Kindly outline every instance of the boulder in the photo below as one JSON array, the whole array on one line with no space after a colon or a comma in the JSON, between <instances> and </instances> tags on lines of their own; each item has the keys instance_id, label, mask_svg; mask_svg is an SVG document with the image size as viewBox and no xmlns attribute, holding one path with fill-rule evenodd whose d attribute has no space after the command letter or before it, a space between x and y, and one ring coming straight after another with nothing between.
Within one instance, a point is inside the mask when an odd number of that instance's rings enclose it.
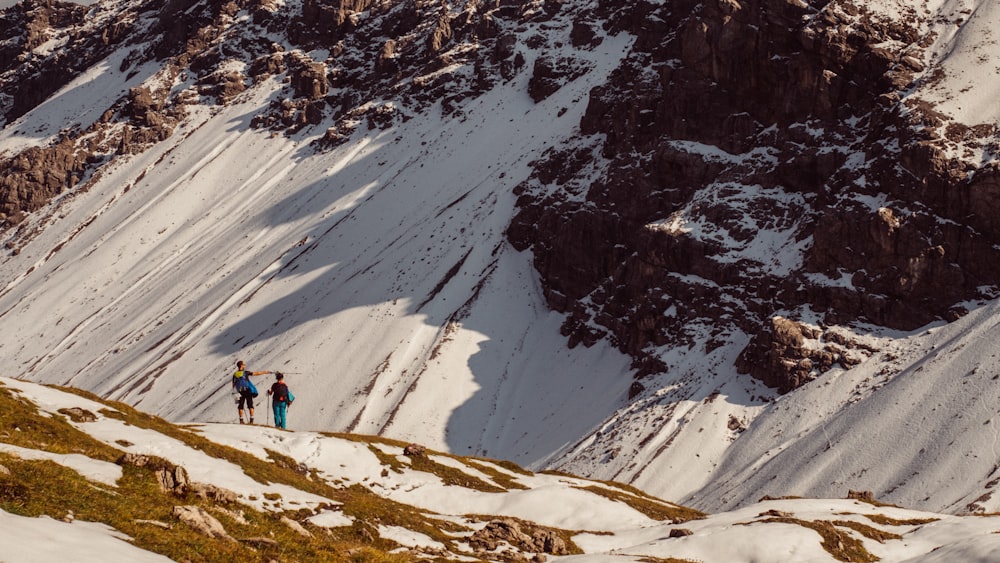
<instances>
[{"instance_id":1,"label":"boulder","mask_svg":"<svg viewBox=\"0 0 1000 563\"><path fill-rule=\"evenodd\" d=\"M565 542L553 529L527 524L511 518L504 518L491 521L483 528L475 532L469 539L469 545L476 551L493 551L503 546L508 545L522 552L531 553L546 553L556 555L567 555L569 552Z\"/></svg>"},{"instance_id":2,"label":"boulder","mask_svg":"<svg viewBox=\"0 0 1000 563\"><path fill-rule=\"evenodd\" d=\"M786 393L811 381L836 364L846 369L858 363L857 355L869 355L875 351L857 343L842 334L832 331L823 332L798 322L779 316L771 317L769 324L753 337L737 357L736 366L739 373L748 374L782 393Z\"/></svg>"},{"instance_id":3,"label":"boulder","mask_svg":"<svg viewBox=\"0 0 1000 563\"><path fill-rule=\"evenodd\" d=\"M404 447L403 454L409 457L426 457L427 453L425 447L421 445L411 443Z\"/></svg>"},{"instance_id":4,"label":"boulder","mask_svg":"<svg viewBox=\"0 0 1000 563\"><path fill-rule=\"evenodd\" d=\"M170 467L161 467L154 472L162 490L174 492L176 494L181 495L188 489L190 482L187 472L182 466L174 466Z\"/></svg>"},{"instance_id":5,"label":"boulder","mask_svg":"<svg viewBox=\"0 0 1000 563\"><path fill-rule=\"evenodd\" d=\"M236 540L229 535L221 523L202 508L197 506L189 505L187 506L175 506L172 512L173 516L199 533L210 538L217 538L235 542Z\"/></svg>"},{"instance_id":6,"label":"boulder","mask_svg":"<svg viewBox=\"0 0 1000 563\"><path fill-rule=\"evenodd\" d=\"M67 416L74 422L80 423L93 422L97 421L97 416L88 410L77 407L70 408L62 408L58 410L58 412Z\"/></svg>"}]
</instances>

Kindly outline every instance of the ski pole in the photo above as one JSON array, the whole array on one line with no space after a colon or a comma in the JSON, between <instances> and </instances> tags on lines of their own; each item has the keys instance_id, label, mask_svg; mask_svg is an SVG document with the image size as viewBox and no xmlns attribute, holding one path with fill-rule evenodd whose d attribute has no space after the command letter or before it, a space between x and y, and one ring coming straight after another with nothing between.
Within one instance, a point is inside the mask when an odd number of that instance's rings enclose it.
<instances>
[{"instance_id":1,"label":"ski pole","mask_svg":"<svg viewBox=\"0 0 1000 563\"><path fill-rule=\"evenodd\" d=\"M267 425L270 425L269 420L269 414L271 409L270 406L270 394L268 394L267 397L267 404L266 421Z\"/></svg>"}]
</instances>

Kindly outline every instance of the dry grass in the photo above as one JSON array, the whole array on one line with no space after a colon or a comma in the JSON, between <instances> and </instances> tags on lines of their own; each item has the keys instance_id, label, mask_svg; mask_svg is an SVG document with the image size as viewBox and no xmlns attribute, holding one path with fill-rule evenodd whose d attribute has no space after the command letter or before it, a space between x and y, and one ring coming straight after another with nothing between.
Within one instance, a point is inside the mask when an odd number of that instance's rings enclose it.
<instances>
[{"instance_id":1,"label":"dry grass","mask_svg":"<svg viewBox=\"0 0 1000 563\"><path fill-rule=\"evenodd\" d=\"M487 475L496 483L501 487L507 490L516 489L526 490L528 487L520 483L513 477L507 474L497 470L491 466L478 463L474 460L469 459L464 461L465 464Z\"/></svg>"},{"instance_id":2,"label":"dry grass","mask_svg":"<svg viewBox=\"0 0 1000 563\"><path fill-rule=\"evenodd\" d=\"M704 513L684 506L667 503L641 493L637 494L623 490L614 490L601 486L593 485L579 488L609 499L626 504L638 511L655 520L677 523L704 518ZM619 485L619 488L627 486Z\"/></svg>"},{"instance_id":3,"label":"dry grass","mask_svg":"<svg viewBox=\"0 0 1000 563\"><path fill-rule=\"evenodd\" d=\"M845 521L839 520L831 522L836 526L849 528L861 534L870 539L883 543L888 540L898 540L903 539L901 535L885 531L854 521Z\"/></svg>"},{"instance_id":4,"label":"dry grass","mask_svg":"<svg viewBox=\"0 0 1000 563\"><path fill-rule=\"evenodd\" d=\"M487 482L460 469L434 461L429 454L411 457L411 469L431 473L439 477L445 485L457 486L484 492L497 493L507 492L504 488Z\"/></svg>"},{"instance_id":5,"label":"dry grass","mask_svg":"<svg viewBox=\"0 0 1000 563\"><path fill-rule=\"evenodd\" d=\"M533 476L532 472L525 469L513 462L505 460L498 460L489 458L471 457L465 459L468 461L480 461L490 463L496 465L513 473L514 473L526 476Z\"/></svg>"},{"instance_id":6,"label":"dry grass","mask_svg":"<svg viewBox=\"0 0 1000 563\"><path fill-rule=\"evenodd\" d=\"M878 524L893 526L910 526L921 525L938 521L940 518L909 519L903 520L895 519L879 514L875 514L873 515L864 515L869 519Z\"/></svg>"},{"instance_id":7,"label":"dry grass","mask_svg":"<svg viewBox=\"0 0 1000 563\"><path fill-rule=\"evenodd\" d=\"M833 522L825 521L811 521L788 517L779 517L758 521L762 523L785 523L798 525L816 531L822 538L821 546L837 560L852 563L872 563L879 560L878 558L866 550L862 542L853 537L848 533L838 530Z\"/></svg>"},{"instance_id":8,"label":"dry grass","mask_svg":"<svg viewBox=\"0 0 1000 563\"><path fill-rule=\"evenodd\" d=\"M494 478L501 484L512 483L514 488L524 488L500 472L449 454L427 450L425 454L409 457L409 464L399 458L408 443L377 437L340 434L323 434L330 436L365 443L382 464L390 470L400 473L407 469L415 470L433 474L439 477L445 485L452 485L485 492L507 492L507 487L486 482L478 477L451 466L434 461L431 456L440 456L456 460ZM400 449L398 454L389 454L375 444L381 444Z\"/></svg>"},{"instance_id":9,"label":"dry grass","mask_svg":"<svg viewBox=\"0 0 1000 563\"><path fill-rule=\"evenodd\" d=\"M122 466L123 475L115 487L91 482L73 470L53 462L26 460L0 453L0 461L11 473L0 476L0 510L27 517L46 515L59 520L71 513L75 519L104 523L132 537L134 545L179 561L210 562L233 560L254 561L359 561L393 563L412 560L408 555L387 553L400 546L378 536L376 524L403 526L452 546L454 539L442 530L457 531L454 524L436 521L412 507L388 501L359 486L340 490L296 472L298 465L289 458L269 451L270 461L210 441L197 434L134 410L126 405L104 401L85 392L64 389L112 407L99 411L105 416L168 435L210 455L240 465L249 476L262 483L282 483L332 499L330 505L340 502L344 513L356 518L353 526L327 530L303 523L314 535L307 539L279 521L283 515L296 520L313 513L307 509L277 513L258 512L244 505L222 506L190 494L180 497L160 489L152 467ZM32 405L0 385L0 441L28 448L56 453L80 453L101 461L114 462L125 452L99 442L74 427L62 416L44 416ZM212 513L235 539L266 537L276 542L275 547L203 537L175 519L171 512L176 505L197 505ZM171 525L169 530L141 521L156 521ZM231 516L235 510L243 515L242 521Z\"/></svg>"},{"instance_id":10,"label":"dry grass","mask_svg":"<svg viewBox=\"0 0 1000 563\"><path fill-rule=\"evenodd\" d=\"M8 455L0 455L0 463L12 471L0 478L0 509L24 516L47 515L58 520L71 512L76 519L102 522L134 538L135 545L176 560L198 562L237 560L398 562L413 560L413 554L389 552L400 546L379 536L378 526L399 526L427 536L455 554L462 551L457 541L472 529L407 505L385 499L360 483L345 487L326 482L319 473L278 452L265 449L268 459L210 441L197 431L197 426L180 427L117 402L107 401L81 390L61 389L107 406L96 413L128 425L159 432L207 455L233 463L262 485L284 484L331 500L325 508L336 508L352 519L352 525L329 529L316 527L304 520L314 512L307 508L277 512L260 512L243 505L222 506L190 494L181 497L161 489L154 473L155 465L140 467L126 464L116 488L94 483L68 468L49 461L27 461ZM56 453L79 453L114 464L129 445L124 439L109 445L96 440L73 426L89 424L91 413L68 410L56 416L41 415L34 405L0 385L0 442ZM516 475L534 475L510 462L470 459L434 452L404 458L402 453L407 443L383 438L340 434L325 434L365 444L389 471L419 470L435 475L446 484L491 493L523 488ZM625 485L614 483L584 488L590 492L626 504L655 519L678 522L703 517L700 512L661 501ZM273 546L215 539L200 536L171 515L175 505L199 505L219 519L234 538L268 538L277 543ZM307 539L279 521L283 516L296 520L313 533ZM572 532L556 530L573 552ZM467 471L438 457L454 459L468 467ZM279 503L280 495L261 493L272 502ZM169 530L141 521L155 521L170 525ZM399 455L385 452L398 447ZM668 559L659 561L677 563L681 560Z\"/></svg>"}]
</instances>

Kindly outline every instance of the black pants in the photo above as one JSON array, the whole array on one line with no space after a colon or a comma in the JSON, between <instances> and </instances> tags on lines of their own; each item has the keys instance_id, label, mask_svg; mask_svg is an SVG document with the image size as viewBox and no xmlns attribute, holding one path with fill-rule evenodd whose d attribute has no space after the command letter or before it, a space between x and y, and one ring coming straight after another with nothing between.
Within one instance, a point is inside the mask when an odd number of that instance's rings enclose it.
<instances>
[{"instance_id":1,"label":"black pants","mask_svg":"<svg viewBox=\"0 0 1000 563\"><path fill-rule=\"evenodd\" d=\"M238 409L242 410L245 403L248 409L254 409L253 398L253 393L248 389L244 389L239 391L239 395L240 397L238 405Z\"/></svg>"}]
</instances>

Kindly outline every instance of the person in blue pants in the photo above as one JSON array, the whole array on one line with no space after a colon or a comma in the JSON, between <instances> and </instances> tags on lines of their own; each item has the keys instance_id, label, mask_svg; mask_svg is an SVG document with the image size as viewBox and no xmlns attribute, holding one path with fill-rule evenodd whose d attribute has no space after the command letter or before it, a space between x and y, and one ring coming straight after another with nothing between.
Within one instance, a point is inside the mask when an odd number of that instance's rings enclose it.
<instances>
[{"instance_id":1,"label":"person in blue pants","mask_svg":"<svg viewBox=\"0 0 1000 563\"><path fill-rule=\"evenodd\" d=\"M277 428L285 429L287 421L287 411L288 407L294 400L294 396L289 390L287 385L284 381L284 375L280 372L276 372L275 375L276 380L268 391L273 400L272 402L275 422Z\"/></svg>"}]
</instances>

